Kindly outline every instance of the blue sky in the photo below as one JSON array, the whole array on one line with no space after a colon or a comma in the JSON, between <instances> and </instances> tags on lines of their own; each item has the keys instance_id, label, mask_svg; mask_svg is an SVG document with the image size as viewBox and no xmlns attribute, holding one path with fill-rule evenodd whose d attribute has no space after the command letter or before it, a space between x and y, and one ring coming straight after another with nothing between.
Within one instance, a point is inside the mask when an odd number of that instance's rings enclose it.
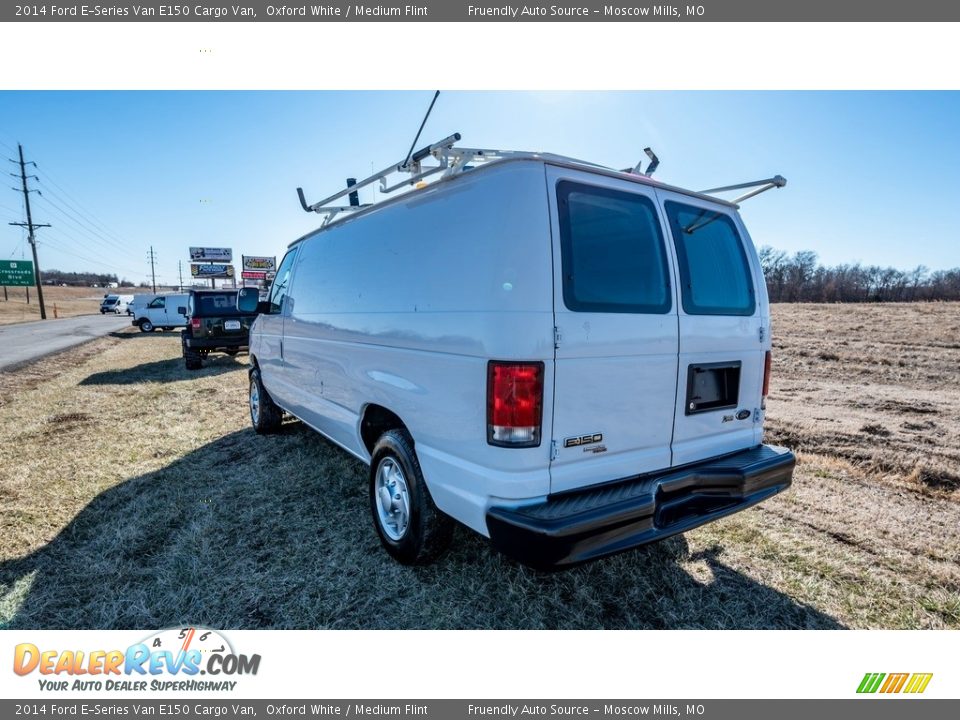
<instances>
[{"instance_id":1,"label":"blue sky","mask_svg":"<svg viewBox=\"0 0 960 720\"><path fill-rule=\"evenodd\" d=\"M149 245L157 252L159 281L176 282L178 260L187 266L189 245L229 246L235 254L282 255L287 243L318 225L318 218L300 210L294 189L301 184L313 200L340 187L347 175L361 177L403 157L431 97L431 92L0 92L0 155L12 158L18 141L36 163L44 198L34 198L34 220L55 225L38 231L42 267L69 270L108 270L138 282L147 277ZM936 269L960 266L960 236L955 213L960 197L960 92L742 92L508 93L442 92L419 144L461 131L464 145L550 151L618 167L633 166L648 144L661 156L660 180L695 189L783 174L789 185L745 203L742 212L756 243L791 251L814 249L824 263L859 262L911 268L921 264ZM0 258L21 257L23 231L6 223L22 219L22 201L14 191L0 188Z\"/></svg>"}]
</instances>

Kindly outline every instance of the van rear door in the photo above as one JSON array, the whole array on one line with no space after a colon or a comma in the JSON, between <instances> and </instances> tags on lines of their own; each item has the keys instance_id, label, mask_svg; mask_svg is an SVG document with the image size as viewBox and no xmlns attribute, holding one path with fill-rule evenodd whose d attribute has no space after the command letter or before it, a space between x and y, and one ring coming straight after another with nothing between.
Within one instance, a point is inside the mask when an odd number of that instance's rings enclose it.
<instances>
[{"instance_id":1,"label":"van rear door","mask_svg":"<svg viewBox=\"0 0 960 720\"><path fill-rule=\"evenodd\" d=\"M738 214L730 207L660 189L658 193L674 246L680 299L679 318L679 367L673 437L673 464L679 466L757 445L761 438L760 414L765 352L769 346L768 306L758 258Z\"/></svg>"},{"instance_id":2,"label":"van rear door","mask_svg":"<svg viewBox=\"0 0 960 720\"><path fill-rule=\"evenodd\" d=\"M673 265L654 190L649 186L616 178L550 165L546 169L551 212L554 266L555 368L551 489L554 493L669 467L676 397L678 345L678 319L673 287Z\"/></svg>"}]
</instances>

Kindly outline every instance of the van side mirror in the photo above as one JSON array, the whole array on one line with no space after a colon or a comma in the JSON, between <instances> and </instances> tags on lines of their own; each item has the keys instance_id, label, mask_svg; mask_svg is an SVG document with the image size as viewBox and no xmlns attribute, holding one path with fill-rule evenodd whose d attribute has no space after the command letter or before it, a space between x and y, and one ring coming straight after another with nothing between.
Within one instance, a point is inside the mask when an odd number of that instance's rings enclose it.
<instances>
[{"instance_id":1,"label":"van side mirror","mask_svg":"<svg viewBox=\"0 0 960 720\"><path fill-rule=\"evenodd\" d=\"M249 314L257 313L259 309L259 290L256 288L242 288L238 290L237 301L237 308L239 312Z\"/></svg>"},{"instance_id":2,"label":"van side mirror","mask_svg":"<svg viewBox=\"0 0 960 720\"><path fill-rule=\"evenodd\" d=\"M187 308L184 306L178 306L177 310L178 314L186 316L187 314Z\"/></svg>"}]
</instances>

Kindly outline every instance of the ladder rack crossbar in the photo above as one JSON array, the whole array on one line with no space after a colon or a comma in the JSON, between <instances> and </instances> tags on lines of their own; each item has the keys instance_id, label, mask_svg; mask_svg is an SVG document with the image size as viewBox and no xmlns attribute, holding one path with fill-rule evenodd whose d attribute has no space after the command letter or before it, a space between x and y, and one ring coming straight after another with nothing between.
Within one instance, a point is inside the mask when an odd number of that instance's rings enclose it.
<instances>
[{"instance_id":1,"label":"ladder rack crossbar","mask_svg":"<svg viewBox=\"0 0 960 720\"><path fill-rule=\"evenodd\" d=\"M777 175L771 178L748 182L725 186L699 191L702 194L710 194L756 187L764 185L769 185L773 187L784 187L787 181L783 176Z\"/></svg>"}]
</instances>

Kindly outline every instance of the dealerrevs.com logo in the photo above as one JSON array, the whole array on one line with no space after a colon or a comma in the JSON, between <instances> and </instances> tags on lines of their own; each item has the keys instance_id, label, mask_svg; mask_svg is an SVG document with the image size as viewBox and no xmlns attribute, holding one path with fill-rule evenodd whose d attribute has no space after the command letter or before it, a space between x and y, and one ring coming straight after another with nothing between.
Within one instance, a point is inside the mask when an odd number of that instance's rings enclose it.
<instances>
[{"instance_id":1,"label":"dealerrevs.com logo","mask_svg":"<svg viewBox=\"0 0 960 720\"><path fill-rule=\"evenodd\" d=\"M924 692L933 677L932 673L868 673L864 675L856 691L859 694L872 694L876 693L885 694L919 694Z\"/></svg>"},{"instance_id":2,"label":"dealerrevs.com logo","mask_svg":"<svg viewBox=\"0 0 960 720\"><path fill-rule=\"evenodd\" d=\"M26 677L37 673L40 690L49 691L102 691L141 692L147 690L176 691L233 691L239 682L232 678L258 674L261 658L259 654L248 655L236 653L230 643L222 634L208 628L168 628L122 650L45 649L30 643L21 643L14 648L14 674Z\"/></svg>"}]
</instances>

